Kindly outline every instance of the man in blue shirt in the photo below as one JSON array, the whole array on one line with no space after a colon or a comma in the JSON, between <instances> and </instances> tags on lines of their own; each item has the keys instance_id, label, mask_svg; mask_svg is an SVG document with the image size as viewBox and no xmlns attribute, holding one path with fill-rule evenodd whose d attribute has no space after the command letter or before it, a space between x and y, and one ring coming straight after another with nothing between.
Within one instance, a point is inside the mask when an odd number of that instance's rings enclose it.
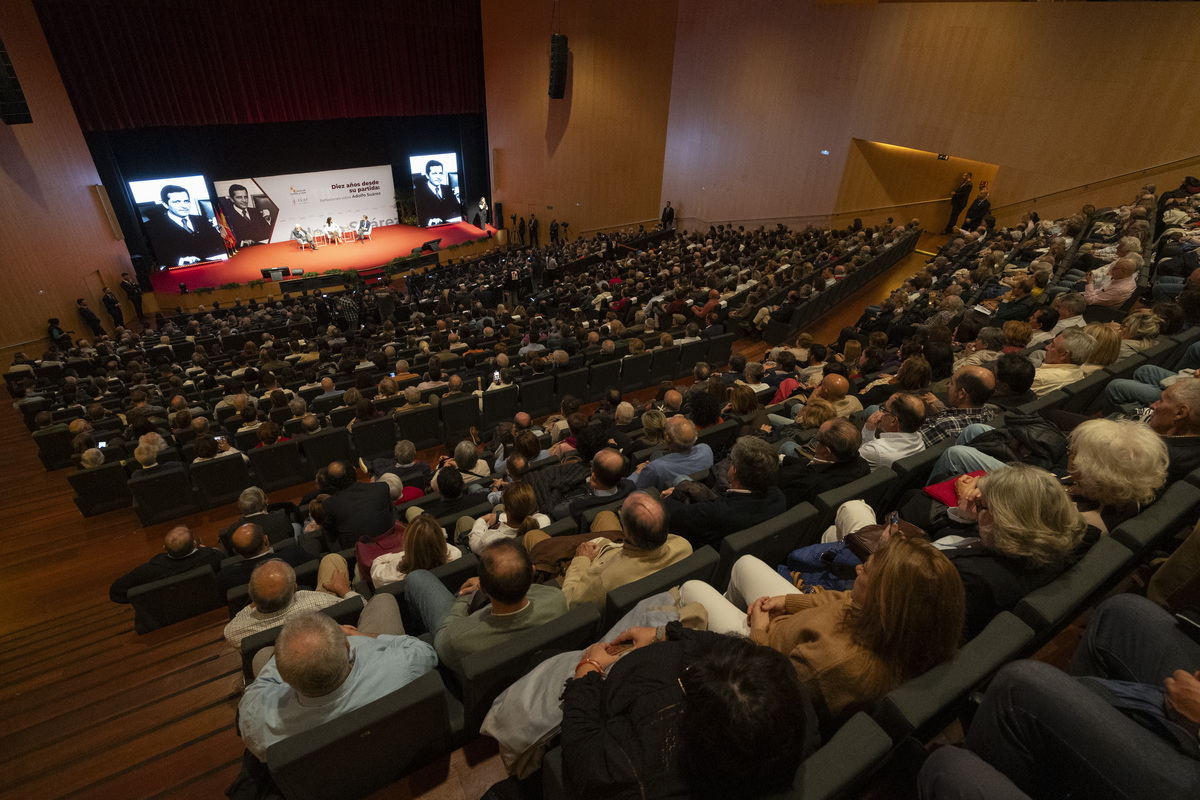
<instances>
[{"instance_id":1,"label":"man in blue shirt","mask_svg":"<svg viewBox=\"0 0 1200 800\"><path fill-rule=\"evenodd\" d=\"M395 598L377 613L375 619L360 618L361 629L338 625L331 617L319 611L292 616L284 625L274 649L274 655L246 690L239 706L239 727L246 749L265 762L267 748L289 736L310 729L385 696L435 668L438 660L432 647L416 638L404 635ZM400 635L374 631L379 628L390 628Z\"/></svg>"},{"instance_id":2,"label":"man in blue shirt","mask_svg":"<svg viewBox=\"0 0 1200 800\"><path fill-rule=\"evenodd\" d=\"M661 490L673 486L677 479L711 467L713 463L713 453L707 444L697 444L697 432L694 424L684 416L675 416L668 419L664 431L664 439L668 452L665 456L640 464L631 478L638 489L657 488Z\"/></svg>"}]
</instances>

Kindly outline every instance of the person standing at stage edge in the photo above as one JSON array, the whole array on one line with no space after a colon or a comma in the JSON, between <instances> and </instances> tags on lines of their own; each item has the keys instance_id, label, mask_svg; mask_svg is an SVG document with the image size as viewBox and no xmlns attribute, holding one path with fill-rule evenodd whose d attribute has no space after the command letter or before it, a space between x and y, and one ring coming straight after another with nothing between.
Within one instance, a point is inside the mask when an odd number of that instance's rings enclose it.
<instances>
[{"instance_id":1,"label":"person standing at stage edge","mask_svg":"<svg viewBox=\"0 0 1200 800\"><path fill-rule=\"evenodd\" d=\"M951 197L951 210L949 219L943 234L950 235L957 223L957 219L966 207L973 187L972 172L964 172L960 178L958 184Z\"/></svg>"},{"instance_id":2,"label":"person standing at stage edge","mask_svg":"<svg viewBox=\"0 0 1200 800\"><path fill-rule=\"evenodd\" d=\"M136 281L130 277L129 273L122 273L122 277L120 286L134 308L140 323L143 315L142 308L142 290Z\"/></svg>"},{"instance_id":3,"label":"person standing at stage edge","mask_svg":"<svg viewBox=\"0 0 1200 800\"><path fill-rule=\"evenodd\" d=\"M529 236L530 246L535 247L539 247L539 223L535 215L531 213L529 223Z\"/></svg>"},{"instance_id":4,"label":"person standing at stage edge","mask_svg":"<svg viewBox=\"0 0 1200 800\"><path fill-rule=\"evenodd\" d=\"M671 205L671 201L667 201L665 207L662 212L661 219L662 229L667 230L673 227L675 215L675 211Z\"/></svg>"}]
</instances>

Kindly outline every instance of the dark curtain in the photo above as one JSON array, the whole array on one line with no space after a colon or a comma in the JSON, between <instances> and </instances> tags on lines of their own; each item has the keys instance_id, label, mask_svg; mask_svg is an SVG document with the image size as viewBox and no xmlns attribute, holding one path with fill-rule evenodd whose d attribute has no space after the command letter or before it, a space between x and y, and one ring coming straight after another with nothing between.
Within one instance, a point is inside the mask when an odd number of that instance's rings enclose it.
<instances>
[{"instance_id":1,"label":"dark curtain","mask_svg":"<svg viewBox=\"0 0 1200 800\"><path fill-rule=\"evenodd\" d=\"M82 128L86 131L133 129L146 127L262 123L345 118L477 113L485 111L480 0L351 0L338 2L294 0L35 0L35 7Z\"/></svg>"}]
</instances>

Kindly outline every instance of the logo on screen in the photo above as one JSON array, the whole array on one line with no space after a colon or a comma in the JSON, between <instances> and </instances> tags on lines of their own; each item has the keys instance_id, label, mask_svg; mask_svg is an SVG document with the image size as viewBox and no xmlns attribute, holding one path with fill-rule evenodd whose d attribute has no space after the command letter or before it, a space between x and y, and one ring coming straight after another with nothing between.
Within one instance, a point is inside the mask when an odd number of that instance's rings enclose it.
<instances>
[{"instance_id":1,"label":"logo on screen","mask_svg":"<svg viewBox=\"0 0 1200 800\"><path fill-rule=\"evenodd\" d=\"M293 195L302 195L307 193L307 189L296 189L295 187L289 186L289 192Z\"/></svg>"}]
</instances>

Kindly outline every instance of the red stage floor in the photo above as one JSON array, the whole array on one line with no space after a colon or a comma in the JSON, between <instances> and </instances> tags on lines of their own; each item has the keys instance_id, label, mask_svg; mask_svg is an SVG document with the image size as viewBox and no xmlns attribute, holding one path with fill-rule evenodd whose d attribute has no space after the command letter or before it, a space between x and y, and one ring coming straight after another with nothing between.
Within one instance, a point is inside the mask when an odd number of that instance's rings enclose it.
<instances>
[{"instance_id":1,"label":"red stage floor","mask_svg":"<svg viewBox=\"0 0 1200 800\"><path fill-rule=\"evenodd\" d=\"M223 284L234 282L244 283L263 277L261 270L275 268L301 268L305 271L324 272L333 269L368 269L380 266L399 256L409 255L413 247L420 247L424 242L441 238L441 248L475 239L483 235L479 228L467 223L457 223L426 229L397 225L374 228L370 241L321 246L315 251L305 248L302 252L294 241L248 247L226 261L154 272L151 277L155 293L178 294L181 281L191 290L201 287L219 287Z\"/></svg>"}]
</instances>

